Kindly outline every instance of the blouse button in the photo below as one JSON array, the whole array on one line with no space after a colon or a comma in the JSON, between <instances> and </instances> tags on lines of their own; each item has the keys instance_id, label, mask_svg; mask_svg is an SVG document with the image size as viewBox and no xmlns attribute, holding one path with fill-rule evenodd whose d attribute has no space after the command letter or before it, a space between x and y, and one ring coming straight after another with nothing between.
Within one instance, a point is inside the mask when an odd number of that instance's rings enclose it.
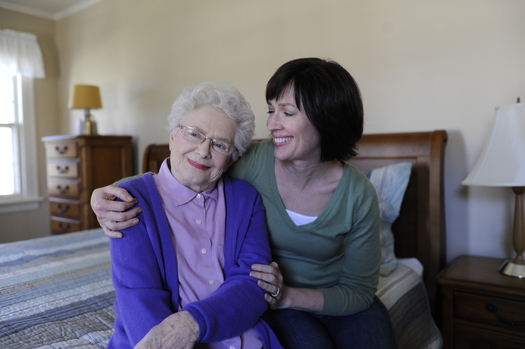
<instances>
[{"instance_id":1,"label":"blouse button","mask_svg":"<svg viewBox=\"0 0 525 349\"><path fill-rule=\"evenodd\" d=\"M202 254L206 254L207 252L207 251L204 247L201 251Z\"/></svg>"},{"instance_id":2,"label":"blouse button","mask_svg":"<svg viewBox=\"0 0 525 349\"><path fill-rule=\"evenodd\" d=\"M216 282L213 280L209 280L209 284L213 284Z\"/></svg>"},{"instance_id":3,"label":"blouse button","mask_svg":"<svg viewBox=\"0 0 525 349\"><path fill-rule=\"evenodd\" d=\"M199 193L195 196L198 198L201 198L202 195Z\"/></svg>"},{"instance_id":4,"label":"blouse button","mask_svg":"<svg viewBox=\"0 0 525 349\"><path fill-rule=\"evenodd\" d=\"M199 225L203 222L199 219L195 221L197 222L196 223Z\"/></svg>"}]
</instances>

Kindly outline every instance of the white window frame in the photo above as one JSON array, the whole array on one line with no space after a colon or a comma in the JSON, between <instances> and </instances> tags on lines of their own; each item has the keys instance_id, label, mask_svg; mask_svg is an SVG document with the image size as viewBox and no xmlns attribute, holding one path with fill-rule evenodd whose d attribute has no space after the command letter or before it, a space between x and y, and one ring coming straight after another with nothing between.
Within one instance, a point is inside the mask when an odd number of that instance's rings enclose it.
<instances>
[{"instance_id":1,"label":"white window frame","mask_svg":"<svg viewBox=\"0 0 525 349\"><path fill-rule=\"evenodd\" d=\"M17 81L16 85L17 105L18 113L17 124L18 130L15 143L15 154L18 164L19 192L13 195L4 196L0 196L0 213L17 212L38 209L43 199L39 196L38 181L38 169L36 137L33 79L17 74L15 78Z\"/></svg>"}]
</instances>

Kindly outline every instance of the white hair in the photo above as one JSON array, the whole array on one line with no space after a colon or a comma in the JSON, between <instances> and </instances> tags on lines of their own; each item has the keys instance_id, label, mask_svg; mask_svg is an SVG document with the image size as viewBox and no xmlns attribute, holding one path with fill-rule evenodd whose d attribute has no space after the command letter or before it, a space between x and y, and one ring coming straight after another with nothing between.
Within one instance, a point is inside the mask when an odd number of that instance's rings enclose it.
<instances>
[{"instance_id":1,"label":"white hair","mask_svg":"<svg viewBox=\"0 0 525 349\"><path fill-rule=\"evenodd\" d=\"M249 104L238 90L229 84L221 83L204 82L197 85L186 87L175 101L169 114L168 119L170 130L181 125L191 111L204 106L210 106L221 110L236 122L237 129L235 133L234 145L238 151L231 156L235 159L243 155L250 143L255 129L254 114Z\"/></svg>"}]
</instances>

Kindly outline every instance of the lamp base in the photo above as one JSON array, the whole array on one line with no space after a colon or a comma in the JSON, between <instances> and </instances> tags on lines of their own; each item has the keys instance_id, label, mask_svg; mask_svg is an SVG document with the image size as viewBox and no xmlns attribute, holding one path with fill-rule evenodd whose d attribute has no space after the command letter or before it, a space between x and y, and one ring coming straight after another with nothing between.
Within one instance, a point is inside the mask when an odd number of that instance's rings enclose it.
<instances>
[{"instance_id":1,"label":"lamp base","mask_svg":"<svg viewBox=\"0 0 525 349\"><path fill-rule=\"evenodd\" d=\"M525 278L525 265L523 264L517 264L510 260L506 260L502 265L499 270L502 274L509 276L521 278Z\"/></svg>"},{"instance_id":2,"label":"lamp base","mask_svg":"<svg viewBox=\"0 0 525 349\"><path fill-rule=\"evenodd\" d=\"M83 135L97 135L97 126L96 121L92 120L87 120L79 119L77 125L77 130L78 134Z\"/></svg>"}]
</instances>

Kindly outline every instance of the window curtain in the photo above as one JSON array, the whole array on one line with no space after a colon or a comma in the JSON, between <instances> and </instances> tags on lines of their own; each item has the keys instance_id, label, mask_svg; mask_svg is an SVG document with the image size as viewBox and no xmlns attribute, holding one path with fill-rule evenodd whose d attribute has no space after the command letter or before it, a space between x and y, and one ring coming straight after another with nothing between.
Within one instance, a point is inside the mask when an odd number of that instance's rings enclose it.
<instances>
[{"instance_id":1,"label":"window curtain","mask_svg":"<svg viewBox=\"0 0 525 349\"><path fill-rule=\"evenodd\" d=\"M32 78L45 78L45 74L42 55L40 48L38 44L36 35L7 29L0 30L0 68L6 73L13 76L19 73L24 76Z\"/></svg>"}]
</instances>

